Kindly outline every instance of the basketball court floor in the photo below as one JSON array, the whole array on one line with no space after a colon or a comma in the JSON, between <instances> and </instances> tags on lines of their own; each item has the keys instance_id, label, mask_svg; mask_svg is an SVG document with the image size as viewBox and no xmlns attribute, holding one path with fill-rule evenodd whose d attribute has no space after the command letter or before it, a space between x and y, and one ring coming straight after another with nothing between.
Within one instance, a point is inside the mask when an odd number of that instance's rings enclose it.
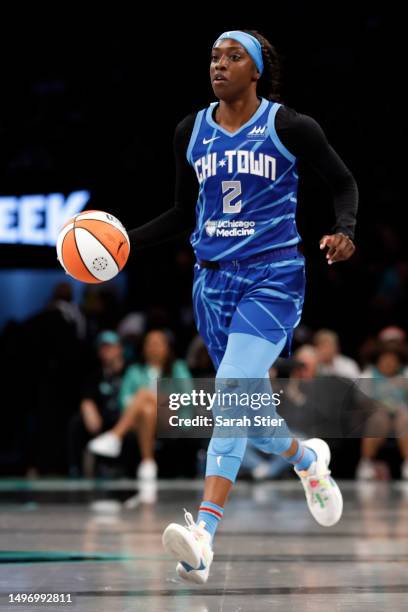
<instances>
[{"instance_id":1,"label":"basketball court floor","mask_svg":"<svg viewBox=\"0 0 408 612\"><path fill-rule=\"evenodd\" d=\"M174 561L167 557L161 546L161 531L171 521L183 521L183 506L195 514L201 498L202 481L160 481L157 489L136 490L133 481L26 481L4 480L0 482L1 583L0 610L61 610L90 611L221 612L301 611L326 612L408 610L408 482L341 483L345 501L345 512L339 524L328 530L317 525L308 512L300 484L295 480L253 484L240 481L235 488L216 538L215 557L209 582L204 586L187 585L176 578ZM10 603L10 595L52 593L70 594L73 603L46 604Z\"/></svg>"}]
</instances>

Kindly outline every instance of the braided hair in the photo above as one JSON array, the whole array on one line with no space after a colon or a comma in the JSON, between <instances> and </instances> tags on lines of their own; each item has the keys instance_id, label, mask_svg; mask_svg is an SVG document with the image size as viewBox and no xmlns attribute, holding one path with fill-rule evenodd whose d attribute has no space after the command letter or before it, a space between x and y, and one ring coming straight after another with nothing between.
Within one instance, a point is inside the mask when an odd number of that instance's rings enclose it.
<instances>
[{"instance_id":1,"label":"braided hair","mask_svg":"<svg viewBox=\"0 0 408 612\"><path fill-rule=\"evenodd\" d=\"M260 42L262 50L262 54L264 65L264 70L258 82L257 89L258 95L269 100L279 101L281 99L280 95L281 83L281 64L279 56L273 45L261 34L255 30L242 30L245 32L255 37Z\"/></svg>"}]
</instances>

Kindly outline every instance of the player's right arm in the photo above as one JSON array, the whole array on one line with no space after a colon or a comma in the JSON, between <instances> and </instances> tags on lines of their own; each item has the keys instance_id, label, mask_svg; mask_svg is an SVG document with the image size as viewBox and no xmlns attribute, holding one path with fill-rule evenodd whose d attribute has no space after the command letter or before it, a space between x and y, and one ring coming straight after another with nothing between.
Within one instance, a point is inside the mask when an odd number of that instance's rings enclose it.
<instances>
[{"instance_id":1,"label":"player's right arm","mask_svg":"<svg viewBox=\"0 0 408 612\"><path fill-rule=\"evenodd\" d=\"M187 150L195 120L196 114L191 114L178 124L175 131L174 140L175 172L175 201L174 206L149 222L128 232L132 250L137 250L158 244L186 233L195 227L195 209L198 187L196 176L186 157Z\"/></svg>"}]
</instances>

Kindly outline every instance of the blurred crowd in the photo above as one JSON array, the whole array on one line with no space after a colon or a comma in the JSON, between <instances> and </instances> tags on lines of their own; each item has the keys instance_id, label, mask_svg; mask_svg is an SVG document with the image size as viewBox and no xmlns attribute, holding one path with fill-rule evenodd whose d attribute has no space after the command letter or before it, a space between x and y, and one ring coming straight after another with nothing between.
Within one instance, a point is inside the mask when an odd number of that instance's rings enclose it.
<instances>
[{"instance_id":1,"label":"blurred crowd","mask_svg":"<svg viewBox=\"0 0 408 612\"><path fill-rule=\"evenodd\" d=\"M192 317L185 313L182 330L174 324L163 306L144 311L123 312L113 293L102 287L90 287L80 305L73 303L70 285L63 283L56 287L46 309L22 323L9 322L0 338L0 347L3 393L2 438L0 448L0 470L3 475L53 475L117 477L125 476L154 481L156 477L197 476L203 473L207 440L198 438L178 440L156 438L157 399L156 382L163 377L178 381L214 377L214 369L202 340L196 333ZM285 403L279 411L298 435L306 437L318 436L331 438L332 453L342 458L338 476L371 479L395 477L408 478L408 347L405 330L398 326L387 326L365 340L351 356L343 352L341 337L331 329L313 329L302 324L296 329L292 358L278 360L269 371L273 386L285 380ZM289 473L287 464L279 458L262 455L249 443L240 476L255 479L286 477Z\"/></svg>"}]
</instances>

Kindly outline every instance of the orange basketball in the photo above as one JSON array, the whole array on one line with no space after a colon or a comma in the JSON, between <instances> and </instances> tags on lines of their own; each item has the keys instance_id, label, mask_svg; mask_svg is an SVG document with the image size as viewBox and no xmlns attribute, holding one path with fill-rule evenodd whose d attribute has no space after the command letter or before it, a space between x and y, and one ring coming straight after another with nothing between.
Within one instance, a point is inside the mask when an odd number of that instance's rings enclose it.
<instances>
[{"instance_id":1,"label":"orange basketball","mask_svg":"<svg viewBox=\"0 0 408 612\"><path fill-rule=\"evenodd\" d=\"M112 279L122 270L126 263L130 252L130 244L126 230L119 220L109 213L91 210L80 213L76 215L64 224L59 234L56 245L58 259L67 273L76 279L86 283L100 283Z\"/></svg>"}]
</instances>

